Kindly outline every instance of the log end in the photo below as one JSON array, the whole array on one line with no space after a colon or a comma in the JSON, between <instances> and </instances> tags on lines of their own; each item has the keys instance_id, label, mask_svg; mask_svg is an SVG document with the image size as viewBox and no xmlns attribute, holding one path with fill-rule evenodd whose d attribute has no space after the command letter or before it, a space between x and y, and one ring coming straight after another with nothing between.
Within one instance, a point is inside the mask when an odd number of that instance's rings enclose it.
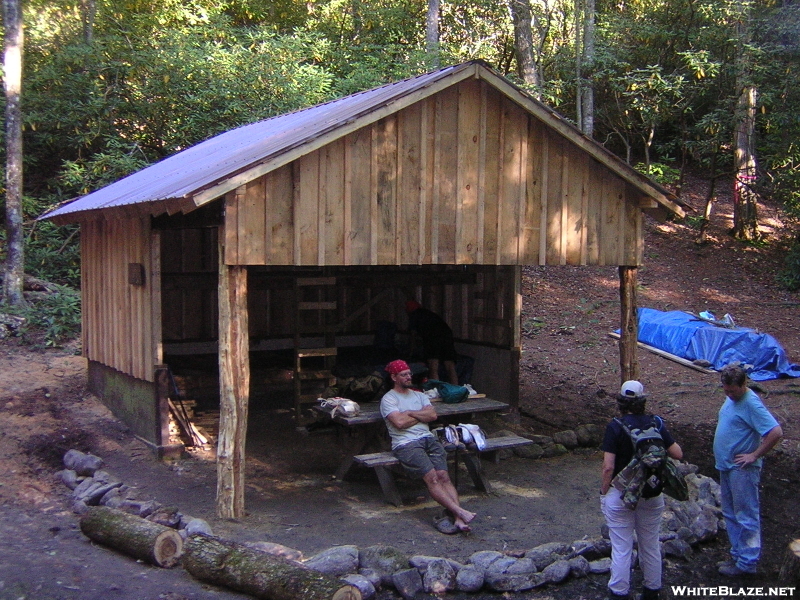
<instances>
[{"instance_id":1,"label":"log end","mask_svg":"<svg viewBox=\"0 0 800 600\"><path fill-rule=\"evenodd\" d=\"M159 534L155 541L153 551L153 558L156 565L165 568L171 568L177 565L180 558L183 552L183 540L178 532L172 529L168 529Z\"/></svg>"},{"instance_id":2,"label":"log end","mask_svg":"<svg viewBox=\"0 0 800 600\"><path fill-rule=\"evenodd\" d=\"M346 585L336 591L332 597L332 600L362 600L362 596L360 590L355 586L350 585Z\"/></svg>"}]
</instances>

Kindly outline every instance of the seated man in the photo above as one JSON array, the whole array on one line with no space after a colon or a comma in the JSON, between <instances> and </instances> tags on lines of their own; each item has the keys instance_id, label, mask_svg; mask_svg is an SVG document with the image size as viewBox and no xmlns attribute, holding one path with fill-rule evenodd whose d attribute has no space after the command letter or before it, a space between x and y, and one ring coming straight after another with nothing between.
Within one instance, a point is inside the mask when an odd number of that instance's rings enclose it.
<instances>
[{"instance_id":1,"label":"seated man","mask_svg":"<svg viewBox=\"0 0 800 600\"><path fill-rule=\"evenodd\" d=\"M460 506L457 492L450 479L447 468L447 455L442 445L430 431L428 424L437 419L437 415L427 396L411 388L412 384L412 374L407 362L397 359L385 367L393 382L393 388L383 396L380 407L392 441L392 452L411 475L423 479L433 499L449 511L453 518L456 528L461 531L470 531L469 523L474 519L475 514L464 509Z\"/></svg>"}]
</instances>

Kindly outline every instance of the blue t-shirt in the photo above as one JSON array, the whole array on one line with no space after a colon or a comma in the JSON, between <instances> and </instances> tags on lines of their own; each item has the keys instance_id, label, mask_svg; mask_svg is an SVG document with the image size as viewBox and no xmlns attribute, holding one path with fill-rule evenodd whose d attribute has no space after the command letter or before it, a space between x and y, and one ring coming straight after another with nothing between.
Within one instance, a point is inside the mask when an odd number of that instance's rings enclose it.
<instances>
[{"instance_id":1,"label":"blue t-shirt","mask_svg":"<svg viewBox=\"0 0 800 600\"><path fill-rule=\"evenodd\" d=\"M717 471L726 471L738 468L734 461L734 457L739 454L751 453L757 449L765 435L779 424L767 409L758 396L752 390L748 389L740 401L735 401L728 397L720 409L713 447ZM753 465L760 467L763 459L759 458Z\"/></svg>"}]
</instances>

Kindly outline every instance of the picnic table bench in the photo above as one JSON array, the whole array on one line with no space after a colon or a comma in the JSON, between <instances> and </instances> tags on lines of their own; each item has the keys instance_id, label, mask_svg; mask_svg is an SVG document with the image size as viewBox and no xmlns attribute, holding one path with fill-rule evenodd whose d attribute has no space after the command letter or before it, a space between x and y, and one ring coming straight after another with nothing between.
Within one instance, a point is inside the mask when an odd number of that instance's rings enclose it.
<instances>
[{"instance_id":1,"label":"picnic table bench","mask_svg":"<svg viewBox=\"0 0 800 600\"><path fill-rule=\"evenodd\" d=\"M458 472L458 464L459 460L463 461L472 479L475 486L479 491L492 492L491 484L485 476L480 461L480 456L491 453L497 463L499 459L497 451L508 448L512 448L533 443L530 439L515 435L508 435L494 438L486 438L485 447L481 450L455 450L448 453L454 456L456 479ZM384 497L387 502L396 506L402 506L402 500L397 487L391 467L399 465L399 461L390 451L357 455L353 457L354 462L365 467L374 469L379 481Z\"/></svg>"},{"instance_id":2,"label":"picnic table bench","mask_svg":"<svg viewBox=\"0 0 800 600\"><path fill-rule=\"evenodd\" d=\"M347 416L338 412L332 416L333 422L339 426L350 435L346 436L349 440L345 449L345 456L335 474L336 479L344 479L352 466L356 462L355 457L364 454L368 447L377 445L381 437L386 435L385 423L381 414L379 403L362 403L359 413L354 416ZM442 402L433 402L439 418L444 420L460 417L471 419L475 414L485 412L498 412L508 410L509 404L488 398L469 398L463 402L450 404ZM332 408L315 405L314 410L324 417L331 417Z\"/></svg>"}]
</instances>

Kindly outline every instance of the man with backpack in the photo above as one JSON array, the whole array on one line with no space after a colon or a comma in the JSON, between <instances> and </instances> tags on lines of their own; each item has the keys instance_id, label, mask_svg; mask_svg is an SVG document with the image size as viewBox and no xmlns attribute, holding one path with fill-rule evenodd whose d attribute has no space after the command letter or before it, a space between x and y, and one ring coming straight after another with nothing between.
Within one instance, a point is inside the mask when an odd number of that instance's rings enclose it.
<instances>
[{"instance_id":1,"label":"man with backpack","mask_svg":"<svg viewBox=\"0 0 800 600\"><path fill-rule=\"evenodd\" d=\"M716 467L720 474L721 499L722 511L731 548L731 560L719 565L719 572L725 576L736 577L755 573L761 549L759 492L762 457L774 447L783 435L781 427L759 398L747 385L747 374L741 366L726 366L721 373L721 382L726 398L719 412L713 447Z\"/></svg>"},{"instance_id":2,"label":"man with backpack","mask_svg":"<svg viewBox=\"0 0 800 600\"><path fill-rule=\"evenodd\" d=\"M641 600L658 600L661 587L662 567L659 534L664 504L662 493L665 482L667 456L680 461L683 455L681 448L674 440L660 417L645 414L646 397L641 383L634 380L624 382L616 401L622 417L612 420L607 426L602 446L604 454L601 487L601 508L607 522L612 548L611 574L608 585L610 598L629 598L631 559L635 532L638 542L638 555L643 574L644 584Z\"/></svg>"}]
</instances>

